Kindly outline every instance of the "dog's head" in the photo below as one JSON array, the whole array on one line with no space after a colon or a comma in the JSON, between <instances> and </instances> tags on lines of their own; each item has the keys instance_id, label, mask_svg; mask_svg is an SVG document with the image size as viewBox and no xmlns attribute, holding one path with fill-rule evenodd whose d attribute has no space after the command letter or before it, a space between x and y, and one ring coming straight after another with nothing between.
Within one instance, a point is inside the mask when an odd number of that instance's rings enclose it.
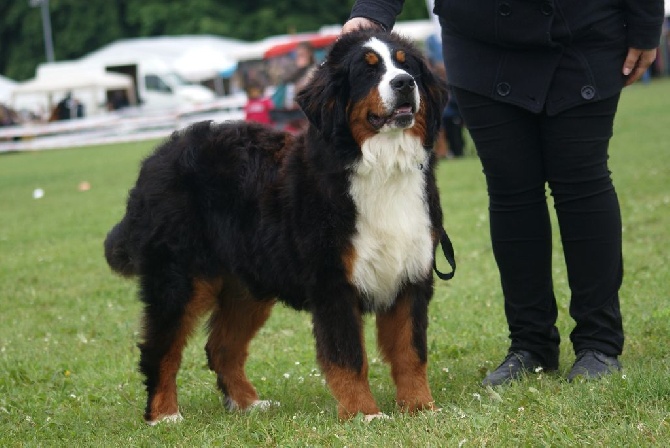
<instances>
[{"instance_id":1,"label":"dog's head","mask_svg":"<svg viewBox=\"0 0 670 448\"><path fill-rule=\"evenodd\" d=\"M354 140L360 145L366 139L375 134L400 131L412 133L420 137L426 147L432 146L434 137L438 130L445 91L443 83L436 78L426 64L422 54L410 41L393 33L363 30L343 35L334 45L326 59L315 72L310 83L299 94L297 100L310 122L327 142L339 133L350 132Z\"/></svg>"}]
</instances>

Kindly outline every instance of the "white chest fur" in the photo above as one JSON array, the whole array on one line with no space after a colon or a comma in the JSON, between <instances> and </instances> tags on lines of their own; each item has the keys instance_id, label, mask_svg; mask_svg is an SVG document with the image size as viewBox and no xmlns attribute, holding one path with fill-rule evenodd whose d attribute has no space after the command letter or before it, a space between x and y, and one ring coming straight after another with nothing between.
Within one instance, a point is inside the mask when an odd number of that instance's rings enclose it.
<instances>
[{"instance_id":1,"label":"white chest fur","mask_svg":"<svg viewBox=\"0 0 670 448\"><path fill-rule=\"evenodd\" d=\"M430 274L432 259L432 247L429 212L426 196L426 181L424 169L427 163L427 155L419 139L402 132L379 134L364 143L362 148L363 158L354 166L350 192L358 211L356 233L353 240L356 256L353 268L353 282L368 300L374 309L385 309L393 304L401 286L405 283L420 280Z\"/></svg>"}]
</instances>

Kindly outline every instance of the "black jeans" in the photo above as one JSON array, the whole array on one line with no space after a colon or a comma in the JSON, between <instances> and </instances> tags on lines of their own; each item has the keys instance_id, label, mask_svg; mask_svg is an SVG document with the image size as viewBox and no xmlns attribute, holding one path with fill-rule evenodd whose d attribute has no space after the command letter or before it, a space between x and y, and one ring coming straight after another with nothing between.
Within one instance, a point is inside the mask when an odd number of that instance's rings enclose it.
<instances>
[{"instance_id":1,"label":"black jeans","mask_svg":"<svg viewBox=\"0 0 670 448\"><path fill-rule=\"evenodd\" d=\"M493 251L500 273L512 350L527 350L542 358L547 367L557 367L560 338L556 325L557 309L552 280L552 232L544 185L549 184L559 225L571 293L570 314L577 324L570 335L574 350L595 349L612 356L621 354L624 340L618 293L623 275L621 220L619 204L607 164L609 143L619 96L573 108L554 116L529 111L460 89L454 88L463 119L475 143L486 177L489 199L490 227Z\"/></svg>"}]
</instances>

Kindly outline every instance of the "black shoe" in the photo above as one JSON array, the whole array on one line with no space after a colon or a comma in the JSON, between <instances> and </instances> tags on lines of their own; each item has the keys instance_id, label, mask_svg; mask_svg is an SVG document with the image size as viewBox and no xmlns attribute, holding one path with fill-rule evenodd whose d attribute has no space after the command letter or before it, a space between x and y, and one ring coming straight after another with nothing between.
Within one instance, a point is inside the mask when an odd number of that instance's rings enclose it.
<instances>
[{"instance_id":1,"label":"black shoe","mask_svg":"<svg viewBox=\"0 0 670 448\"><path fill-rule=\"evenodd\" d=\"M587 379L593 379L608 375L615 371L619 371L623 368L616 357L606 355L596 350L586 349L577 353L576 359L571 370L566 378L570 383L580 377Z\"/></svg>"},{"instance_id":2,"label":"black shoe","mask_svg":"<svg viewBox=\"0 0 670 448\"><path fill-rule=\"evenodd\" d=\"M519 350L515 352L510 352L496 370L487 375L482 382L482 386L496 386L506 384L518 379L525 374L548 370L542 363L542 362L529 352L523 350Z\"/></svg>"}]
</instances>

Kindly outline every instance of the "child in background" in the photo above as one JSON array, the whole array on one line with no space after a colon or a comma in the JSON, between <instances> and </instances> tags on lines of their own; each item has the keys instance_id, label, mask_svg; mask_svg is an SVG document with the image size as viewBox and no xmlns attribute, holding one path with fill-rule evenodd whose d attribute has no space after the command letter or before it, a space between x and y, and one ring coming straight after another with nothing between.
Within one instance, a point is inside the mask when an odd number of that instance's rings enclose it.
<instances>
[{"instance_id":1,"label":"child in background","mask_svg":"<svg viewBox=\"0 0 670 448\"><path fill-rule=\"evenodd\" d=\"M248 99L244 108L245 112L245 120L270 125L272 122L270 112L273 108L273 104L270 98L263 96L263 88L258 82L250 81L246 90Z\"/></svg>"}]
</instances>

